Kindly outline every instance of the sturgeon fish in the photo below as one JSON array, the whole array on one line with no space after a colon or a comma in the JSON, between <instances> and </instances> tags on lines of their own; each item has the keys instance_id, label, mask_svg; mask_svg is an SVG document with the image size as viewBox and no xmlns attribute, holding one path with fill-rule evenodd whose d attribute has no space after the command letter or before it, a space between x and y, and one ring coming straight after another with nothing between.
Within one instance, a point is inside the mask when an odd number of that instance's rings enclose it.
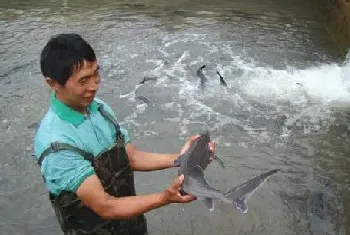
<instances>
[{"instance_id":1,"label":"sturgeon fish","mask_svg":"<svg viewBox=\"0 0 350 235\"><path fill-rule=\"evenodd\" d=\"M206 78L203 72L203 68L207 67L205 66L207 65L204 65L202 66L198 69L196 74L198 74L196 75L200 78L201 86L203 87L208 79Z\"/></svg>"},{"instance_id":2,"label":"sturgeon fish","mask_svg":"<svg viewBox=\"0 0 350 235\"><path fill-rule=\"evenodd\" d=\"M188 150L174 162L180 166L178 173L179 176L184 174L184 180L180 192L183 194L190 194L204 200L204 203L209 210L214 210L214 199L218 199L226 203L233 204L237 210L243 213L247 213L248 209L247 201L252 194L272 175L279 171L279 169L275 169L261 174L244 182L237 186L232 188L226 192L223 192L209 185L204 178L204 171L210 162L210 148L209 150L210 135L208 131L204 131L197 140L192 143Z\"/></svg>"},{"instance_id":3,"label":"sturgeon fish","mask_svg":"<svg viewBox=\"0 0 350 235\"><path fill-rule=\"evenodd\" d=\"M227 87L227 83L225 82L223 77L222 76L219 72L218 70L217 73L218 77L219 75L220 80L220 84L226 87Z\"/></svg>"}]
</instances>

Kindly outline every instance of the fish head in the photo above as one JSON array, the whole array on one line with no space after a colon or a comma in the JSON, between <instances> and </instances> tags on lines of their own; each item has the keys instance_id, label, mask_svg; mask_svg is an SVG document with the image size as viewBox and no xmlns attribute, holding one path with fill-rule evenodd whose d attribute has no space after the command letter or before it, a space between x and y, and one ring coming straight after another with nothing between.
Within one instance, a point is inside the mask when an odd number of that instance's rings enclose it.
<instances>
[{"instance_id":1,"label":"fish head","mask_svg":"<svg viewBox=\"0 0 350 235\"><path fill-rule=\"evenodd\" d=\"M178 161L180 161L180 167L178 173L178 175L185 174L186 177L186 175L189 169L190 169L196 166L199 166L204 170L210 162L210 151L209 147L210 137L209 131L204 131L206 132L200 133L200 137L191 143L190 147L187 149L185 153L180 156Z\"/></svg>"},{"instance_id":2,"label":"fish head","mask_svg":"<svg viewBox=\"0 0 350 235\"><path fill-rule=\"evenodd\" d=\"M188 158L187 163L186 162L188 170L189 169L195 166L200 166L204 171L210 162L210 148L209 150L210 135L208 131L204 131L206 132L201 133L199 138L193 143L190 149L191 151Z\"/></svg>"}]
</instances>

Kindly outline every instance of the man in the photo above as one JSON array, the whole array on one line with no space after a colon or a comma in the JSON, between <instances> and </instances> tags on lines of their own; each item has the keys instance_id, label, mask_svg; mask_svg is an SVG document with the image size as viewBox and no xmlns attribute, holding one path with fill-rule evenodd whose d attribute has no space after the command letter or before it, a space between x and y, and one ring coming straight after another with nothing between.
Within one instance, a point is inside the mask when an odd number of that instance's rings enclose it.
<instances>
[{"instance_id":1,"label":"man","mask_svg":"<svg viewBox=\"0 0 350 235\"><path fill-rule=\"evenodd\" d=\"M179 190L183 179L183 175L175 180L170 187L163 192L148 195L136 196L134 185L133 171L148 171L164 169L174 166L175 161L190 145L198 136L191 136L179 153L169 154L161 154L144 152L134 147L130 140L127 131L119 126L115 115L111 108L104 102L94 97L100 84L99 67L95 54L91 46L77 34L61 34L51 38L41 53L41 70L52 91L50 108L43 119L35 136L34 147L43 178L50 193L50 199L64 234L115 234L132 235L147 234L147 227L144 213L171 203L187 203L193 201L194 197L190 195L180 195ZM212 141L209 145L211 152L215 152L215 145Z\"/></svg>"}]
</instances>

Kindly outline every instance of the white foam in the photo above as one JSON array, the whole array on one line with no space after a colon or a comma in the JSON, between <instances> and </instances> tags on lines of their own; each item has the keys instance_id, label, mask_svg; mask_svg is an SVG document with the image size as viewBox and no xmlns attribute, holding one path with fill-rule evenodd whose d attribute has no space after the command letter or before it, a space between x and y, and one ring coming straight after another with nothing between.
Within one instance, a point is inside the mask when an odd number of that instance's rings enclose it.
<instances>
[{"instance_id":1,"label":"white foam","mask_svg":"<svg viewBox=\"0 0 350 235\"><path fill-rule=\"evenodd\" d=\"M269 120L283 114L286 119L281 129L280 138L288 138L292 133L291 126L299 128L306 134L320 130L324 124L330 120L329 106L335 106L350 107L350 54L343 64L330 63L314 66L304 69L299 69L290 66L283 70L258 66L252 60L242 57L232 45L225 44L221 45L208 43L202 40L206 36L202 34L193 34L182 37L175 35L167 35L163 37L163 44L156 49L166 57L174 54L171 47L175 44L181 44L194 41L203 45L203 54L196 56L196 52L190 49L181 51L178 57L169 59L170 63L165 66L162 59L147 60L157 67L148 71L159 76L155 86L171 87L179 90L171 103L164 103L163 107L170 110L176 109L178 113L177 117L168 118L167 121L178 123L181 137L188 137L188 125L195 124L206 125L212 129L218 130L228 123L239 126L249 135L255 137L260 141L265 142L271 141L271 134L266 126L255 127L256 118L260 119ZM228 85L228 89L224 91L217 80L209 80L205 92L199 92L199 81L189 68L203 63L213 57L218 57L221 53L230 63L223 63L209 64L208 69L218 70L225 79ZM238 113L226 112L223 108L218 110L214 107L222 102L227 103L227 109L233 107L239 111L251 114L249 118L240 118ZM147 106L139 105L133 114L127 118L128 121L135 120L139 113L144 113ZM122 98L134 99L134 91L120 96ZM252 102L267 105L260 107L254 106ZM169 77L176 79L175 83L170 81ZM211 127L205 122L212 122ZM240 74L236 75L239 69Z\"/></svg>"},{"instance_id":2,"label":"white foam","mask_svg":"<svg viewBox=\"0 0 350 235\"><path fill-rule=\"evenodd\" d=\"M275 70L267 68L257 68L253 70L249 69L250 80L245 84L244 91L248 94L260 98L262 97L271 98L275 100L288 100L294 103L298 104L299 102L304 103L306 102L305 98L313 98L327 105L328 104L333 101L339 100L350 103L350 95L349 91L350 85L350 62L341 65L335 64L327 64L316 66L301 70L296 69L284 70Z\"/></svg>"}]
</instances>

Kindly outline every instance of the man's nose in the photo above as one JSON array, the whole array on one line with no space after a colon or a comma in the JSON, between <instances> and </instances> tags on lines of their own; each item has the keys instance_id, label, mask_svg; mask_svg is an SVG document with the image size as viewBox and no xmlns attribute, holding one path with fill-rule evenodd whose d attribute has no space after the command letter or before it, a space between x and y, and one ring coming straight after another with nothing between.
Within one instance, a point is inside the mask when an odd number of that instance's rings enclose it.
<instances>
[{"instance_id":1,"label":"man's nose","mask_svg":"<svg viewBox=\"0 0 350 235\"><path fill-rule=\"evenodd\" d=\"M92 91L93 91L97 90L99 86L100 80L99 78L95 79L91 79L91 83L90 81L88 89Z\"/></svg>"}]
</instances>

